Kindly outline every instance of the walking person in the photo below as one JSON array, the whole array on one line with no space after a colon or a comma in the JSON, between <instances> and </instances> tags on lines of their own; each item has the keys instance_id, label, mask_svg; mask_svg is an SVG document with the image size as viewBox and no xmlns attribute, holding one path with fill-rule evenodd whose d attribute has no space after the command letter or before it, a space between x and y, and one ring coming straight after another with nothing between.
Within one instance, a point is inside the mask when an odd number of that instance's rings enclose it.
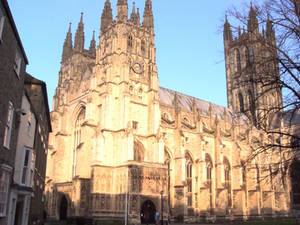
<instances>
[{"instance_id":1,"label":"walking person","mask_svg":"<svg viewBox=\"0 0 300 225\"><path fill-rule=\"evenodd\" d=\"M156 211L155 215L155 219L156 225L159 225L160 212L158 211Z\"/></svg>"}]
</instances>

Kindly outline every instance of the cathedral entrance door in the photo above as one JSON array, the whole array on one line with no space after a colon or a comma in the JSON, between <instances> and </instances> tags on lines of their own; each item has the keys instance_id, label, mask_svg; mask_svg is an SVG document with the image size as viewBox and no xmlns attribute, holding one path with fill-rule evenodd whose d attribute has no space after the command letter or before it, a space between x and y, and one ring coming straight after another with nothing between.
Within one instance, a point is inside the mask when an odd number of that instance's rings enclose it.
<instances>
[{"instance_id":1,"label":"cathedral entrance door","mask_svg":"<svg viewBox=\"0 0 300 225\"><path fill-rule=\"evenodd\" d=\"M68 203L66 198L63 194L63 197L61 198L59 215L59 219L62 220L66 220L67 218L67 213Z\"/></svg>"},{"instance_id":2,"label":"cathedral entrance door","mask_svg":"<svg viewBox=\"0 0 300 225\"><path fill-rule=\"evenodd\" d=\"M140 216L141 216L141 223L144 224L154 224L155 222L155 218L156 208L153 202L149 200L147 200L142 204Z\"/></svg>"}]
</instances>

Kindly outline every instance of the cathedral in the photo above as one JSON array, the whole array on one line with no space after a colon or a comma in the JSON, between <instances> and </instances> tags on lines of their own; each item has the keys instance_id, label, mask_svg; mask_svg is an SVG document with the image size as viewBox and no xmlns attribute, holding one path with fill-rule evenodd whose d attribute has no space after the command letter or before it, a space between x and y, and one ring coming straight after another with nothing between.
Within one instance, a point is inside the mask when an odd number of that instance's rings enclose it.
<instances>
[{"instance_id":1,"label":"cathedral","mask_svg":"<svg viewBox=\"0 0 300 225\"><path fill-rule=\"evenodd\" d=\"M254 83L250 84L241 82L252 75L251 71L254 67L255 56L259 54L273 54L265 50L254 39L263 38L267 41L275 42L275 35L271 23L267 23L266 32L260 34L255 10L251 7L249 14L248 29L240 32L234 39L228 19L224 25L224 45L226 72L228 108L221 106L162 87L159 84L155 45L152 0L146 0L142 19L134 4L130 16L127 0L118 0L116 18L113 17L110 0L106 0L102 14L99 42L97 47L94 33L88 49L83 48L85 40L83 14L78 25L73 46L71 27L67 33L63 48L61 63L51 116L53 131L50 136L47 165L46 200L46 209L48 217L62 220L74 218L90 221L119 220L133 224L153 223L155 211L159 211L164 220L192 222L206 222L218 220L231 220L283 216L288 214L290 198L288 191L273 176L272 181L259 179L268 172L259 162L271 160L260 156L247 163L249 155L253 148L264 141L264 137L256 127L257 120L261 118L260 106L269 107L282 104L282 96L279 88L275 88L270 91L264 91L262 86ZM256 97L263 93L264 97L260 102L255 101ZM276 64L269 66L276 74Z\"/></svg>"}]
</instances>

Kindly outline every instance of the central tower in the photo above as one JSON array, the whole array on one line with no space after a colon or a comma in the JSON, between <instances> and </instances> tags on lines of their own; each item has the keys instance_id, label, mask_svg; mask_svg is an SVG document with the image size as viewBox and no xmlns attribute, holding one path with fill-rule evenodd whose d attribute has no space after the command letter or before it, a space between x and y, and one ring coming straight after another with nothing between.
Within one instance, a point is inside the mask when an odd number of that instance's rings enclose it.
<instances>
[{"instance_id":1,"label":"central tower","mask_svg":"<svg viewBox=\"0 0 300 225\"><path fill-rule=\"evenodd\" d=\"M127 0L118 0L116 20L113 19L110 0L106 0L101 18L99 43L96 50L96 42L93 35L89 50L84 50L84 27L82 14L75 36L75 43L73 48L71 29L70 25L64 45L59 82L53 102L52 122L56 125L51 136L50 151L48 162L48 191L50 196L48 204L50 216L63 219L63 213L59 214L57 208L64 208L65 217L107 218L112 217L123 220L126 211L132 223L153 222L155 210L160 208L161 198L167 198L166 181L167 167L164 163L164 146L160 129L159 89L155 52L153 15L151 0L146 0L142 24L140 22L140 13L133 2L132 11L128 19L128 5ZM70 208L66 210L64 201ZM166 194L161 196L161 191ZM164 211L169 210L165 207Z\"/></svg>"},{"instance_id":2,"label":"central tower","mask_svg":"<svg viewBox=\"0 0 300 225\"><path fill-rule=\"evenodd\" d=\"M103 101L102 106L102 112L106 114L101 122L103 130L123 130L134 127L136 134L147 136L156 134L159 127L159 107L158 90L159 86L155 58L154 31L151 0L146 1L142 25L140 25L140 18L139 9L135 10L135 2L129 19L127 14L128 10L127 0L118 0L116 21L112 21L112 12L110 2L106 1L101 20L101 32L98 49L96 55L96 65L94 68L94 75ZM108 115L113 119L107 120ZM113 118L122 118L117 120ZM143 126L138 125L143 124Z\"/></svg>"}]
</instances>

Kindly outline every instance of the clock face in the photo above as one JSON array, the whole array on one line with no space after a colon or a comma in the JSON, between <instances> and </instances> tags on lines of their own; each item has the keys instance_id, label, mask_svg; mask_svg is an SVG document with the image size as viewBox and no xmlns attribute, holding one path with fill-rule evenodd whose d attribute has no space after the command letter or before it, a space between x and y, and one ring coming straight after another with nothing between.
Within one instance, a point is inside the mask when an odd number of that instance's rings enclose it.
<instances>
[{"instance_id":1,"label":"clock face","mask_svg":"<svg viewBox=\"0 0 300 225\"><path fill-rule=\"evenodd\" d=\"M135 73L139 74L143 73L143 68L142 64L138 62L134 62L132 65L132 69Z\"/></svg>"}]
</instances>

